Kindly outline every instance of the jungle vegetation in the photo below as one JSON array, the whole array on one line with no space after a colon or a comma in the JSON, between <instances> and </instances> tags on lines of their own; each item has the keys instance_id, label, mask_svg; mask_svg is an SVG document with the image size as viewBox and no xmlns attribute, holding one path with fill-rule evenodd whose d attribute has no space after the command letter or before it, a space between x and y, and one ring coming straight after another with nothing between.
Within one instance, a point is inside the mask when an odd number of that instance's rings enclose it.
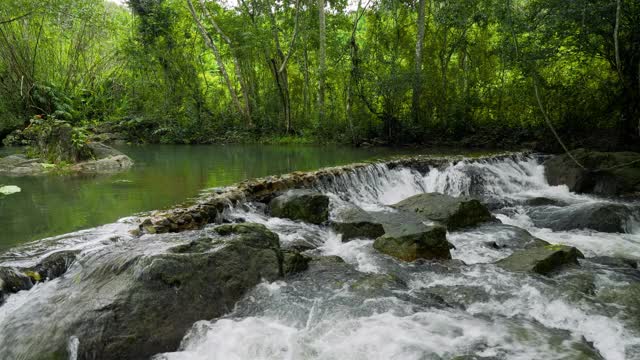
<instances>
[{"instance_id":1,"label":"jungle vegetation","mask_svg":"<svg viewBox=\"0 0 640 360\"><path fill-rule=\"evenodd\" d=\"M34 118L62 120L83 128L111 127L143 142L204 143L274 138L283 141L332 141L349 143L436 144L450 141L469 146L504 146L529 142L554 146L551 125L571 146L630 147L637 145L640 128L640 2L633 0L242 0L129 0L122 4L100 0L3 0L0 4L0 137L28 126Z\"/></svg>"}]
</instances>

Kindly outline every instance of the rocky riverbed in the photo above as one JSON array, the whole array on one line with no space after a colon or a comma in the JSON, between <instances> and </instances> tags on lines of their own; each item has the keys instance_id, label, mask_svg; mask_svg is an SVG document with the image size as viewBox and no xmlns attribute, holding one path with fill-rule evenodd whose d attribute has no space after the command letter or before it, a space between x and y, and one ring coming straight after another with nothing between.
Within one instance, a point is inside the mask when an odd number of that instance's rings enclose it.
<instances>
[{"instance_id":1,"label":"rocky riverbed","mask_svg":"<svg viewBox=\"0 0 640 360\"><path fill-rule=\"evenodd\" d=\"M637 267L640 256L640 204L633 199L633 185L606 198L572 192L567 185L550 185L545 175L545 157L527 154L507 154L476 159L413 157L372 164L360 164L247 181L228 188L212 190L198 201L172 209L126 218L117 223L37 242L0 255L0 353L9 359L267 359L640 359L640 272Z\"/></svg>"}]
</instances>

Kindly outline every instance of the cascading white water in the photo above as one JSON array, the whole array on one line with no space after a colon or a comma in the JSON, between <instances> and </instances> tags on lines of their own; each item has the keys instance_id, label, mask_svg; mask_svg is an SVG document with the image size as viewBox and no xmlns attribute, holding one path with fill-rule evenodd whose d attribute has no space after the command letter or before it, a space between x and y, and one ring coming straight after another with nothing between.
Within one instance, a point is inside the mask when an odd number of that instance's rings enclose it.
<instances>
[{"instance_id":1,"label":"cascading white water","mask_svg":"<svg viewBox=\"0 0 640 360\"><path fill-rule=\"evenodd\" d=\"M407 284L388 292L362 297L355 279L347 275L326 279L317 274L309 274L284 282L259 286L228 318L197 324L184 340L179 352L158 355L158 359L422 359L446 359L466 354L504 359L563 359L574 358L615 360L640 359L640 332L619 313L619 305L603 302L598 298L627 287L630 280L607 270L595 270L595 296L571 291L571 277L546 280L533 276L504 271L491 263L509 255L512 250L487 247L488 242L507 242L518 234L515 228L494 225L447 234L456 248L451 255L467 264L429 267L395 261L376 252L369 238L342 243L339 235L324 227L270 217L260 212L237 209L232 215L249 221L262 223L279 234L283 246L301 236L321 243L315 254L340 256L361 274L398 277ZM317 189L330 195L334 212L349 203L370 211L395 211L387 206L413 195L424 192L440 192L452 195L473 195L493 204L502 223L517 225L548 241L576 246L588 255L623 255L640 258L640 238L633 227L628 227L629 233L604 233L588 230L554 231L536 227L527 213L527 199L545 198L578 208L616 201L571 193L566 186L549 186L538 158L531 156L515 156L499 160L461 161L423 174L411 169L372 165L316 185ZM419 302L424 290L458 303L460 307L439 309ZM589 352L589 341L597 353Z\"/></svg>"},{"instance_id":2,"label":"cascading white water","mask_svg":"<svg viewBox=\"0 0 640 360\"><path fill-rule=\"evenodd\" d=\"M316 248L307 252L311 255L339 256L347 263L334 262L277 282L261 284L243 298L228 316L214 321L200 320L186 335L177 352L156 355L157 359L178 360L261 360L398 359L405 360L450 359L464 355L502 359L640 359L640 328L637 323L637 304L640 276L630 270L620 271L587 259L580 268L552 278L505 271L493 263L513 253L509 248L487 246L488 243L505 244L521 236L522 228L550 242L576 246L588 257L610 255L640 259L640 233L633 216L637 214L638 204L571 193L566 186L550 186L545 180L543 167L536 156L512 156L498 159L458 161L423 173L407 168L371 165L315 185L316 189L329 195L334 217L344 205L354 204L366 210L381 213L396 211L388 206L416 194L430 192L475 196L491 206L495 216L504 224L490 224L446 234L456 248L452 253L454 261L439 263L420 262L404 263L378 253L372 246L373 239L357 239L343 244L341 237L328 227L271 217L259 206L244 204L225 213L226 220L261 223L279 235L281 246L286 248L301 241ZM56 238L24 248L12 265L28 264L46 252L46 243L56 249L81 249L80 259L67 275L80 277L83 271L115 271L110 267L104 269L96 265L104 257L117 259L116 263L129 261L129 249L147 253L159 252L174 244L171 236L145 235L145 244L127 235L127 221ZM609 233L580 229L556 231L541 226L532 209L568 214L609 204L631 209L625 233ZM56 299L61 296L75 296L73 283L61 288L57 279L11 296L0 308L0 332L5 319L17 320L12 314L41 299ZM68 339L68 353L73 360L84 341L73 336ZM210 229L179 234L185 242L205 236ZM528 200L546 198L548 205L531 205ZM585 276L595 285L585 290L581 282Z\"/></svg>"}]
</instances>

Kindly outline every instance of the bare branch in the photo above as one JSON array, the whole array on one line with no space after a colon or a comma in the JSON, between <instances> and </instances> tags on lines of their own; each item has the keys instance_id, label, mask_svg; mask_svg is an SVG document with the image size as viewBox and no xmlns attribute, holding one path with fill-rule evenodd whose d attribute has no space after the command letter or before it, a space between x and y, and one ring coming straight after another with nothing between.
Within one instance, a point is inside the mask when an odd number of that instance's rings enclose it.
<instances>
[{"instance_id":1,"label":"bare branch","mask_svg":"<svg viewBox=\"0 0 640 360\"><path fill-rule=\"evenodd\" d=\"M31 11L27 13L11 19L0 21L0 25L2 25L10 23L21 19L29 16L34 12L32 11Z\"/></svg>"}]
</instances>

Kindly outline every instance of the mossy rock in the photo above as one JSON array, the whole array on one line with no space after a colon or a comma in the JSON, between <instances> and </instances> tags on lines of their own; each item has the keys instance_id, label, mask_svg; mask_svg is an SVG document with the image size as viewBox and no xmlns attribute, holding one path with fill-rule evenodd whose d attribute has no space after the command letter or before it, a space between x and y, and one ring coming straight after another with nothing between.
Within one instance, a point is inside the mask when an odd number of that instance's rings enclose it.
<instances>
[{"instance_id":1,"label":"mossy rock","mask_svg":"<svg viewBox=\"0 0 640 360\"><path fill-rule=\"evenodd\" d=\"M283 251L283 269L284 275L292 275L304 271L308 269L311 258L307 256L296 251Z\"/></svg>"},{"instance_id":2,"label":"mossy rock","mask_svg":"<svg viewBox=\"0 0 640 360\"><path fill-rule=\"evenodd\" d=\"M453 197L448 195L437 193L425 193L413 196L393 205L394 208L404 211L413 212L423 219L430 221L437 222L445 226L449 230L455 230L471 226L490 221L494 218L486 207L476 199L468 197Z\"/></svg>"},{"instance_id":3,"label":"mossy rock","mask_svg":"<svg viewBox=\"0 0 640 360\"><path fill-rule=\"evenodd\" d=\"M321 224L327 221L329 216L329 198L325 195L314 191L295 189L288 191L281 195L274 198L269 205L272 216L294 220L299 220L315 224Z\"/></svg>"},{"instance_id":4,"label":"mossy rock","mask_svg":"<svg viewBox=\"0 0 640 360\"><path fill-rule=\"evenodd\" d=\"M33 286L33 282L32 277L25 273L19 270L14 268L4 267L0 267L0 304L2 301L2 297L7 295L10 293L14 293L23 290L28 290Z\"/></svg>"},{"instance_id":5,"label":"mossy rock","mask_svg":"<svg viewBox=\"0 0 640 360\"><path fill-rule=\"evenodd\" d=\"M371 215L365 211L357 207L353 207L338 212L337 216L338 220L332 221L331 226L336 232L342 235L342 241L345 242L358 238L365 238L374 239L385 234L384 226Z\"/></svg>"},{"instance_id":6,"label":"mossy rock","mask_svg":"<svg viewBox=\"0 0 640 360\"><path fill-rule=\"evenodd\" d=\"M552 245L543 246L517 251L508 257L497 262L497 265L507 270L519 272L532 272L544 275L547 275L568 265L579 265L578 258L584 258L584 256L577 248L563 245L552 244Z\"/></svg>"},{"instance_id":7,"label":"mossy rock","mask_svg":"<svg viewBox=\"0 0 640 360\"><path fill-rule=\"evenodd\" d=\"M135 241L122 248L116 247L103 252L89 253L83 259L87 264L87 269L73 277L62 276L58 281L61 288L74 287L74 296L53 297L49 294L22 305L18 312L7 315L0 338L0 348L8 350L1 358L51 359L53 354L66 354L69 338L74 335L79 338L78 359L147 359L156 354L176 350L184 336L196 321L214 319L229 313L246 292L263 281L273 281L282 278L283 268L278 236L260 224L235 224L218 227L216 232L202 231L202 237L185 245L175 245L165 250L148 251L146 240ZM28 285L32 282L27 276L18 274L12 269L0 268L0 276L6 273ZM156 241L181 242L182 236L178 234L155 235ZM45 339L38 330L47 321L55 324L56 331L48 333ZM22 321L26 313L31 317L28 323Z\"/></svg>"},{"instance_id":8,"label":"mossy rock","mask_svg":"<svg viewBox=\"0 0 640 360\"><path fill-rule=\"evenodd\" d=\"M409 224L393 233L388 233L376 239L373 246L377 250L383 253L404 261L414 261L418 259L451 259L450 248L453 246L446 240L446 229L441 226L426 226L418 224Z\"/></svg>"}]
</instances>

